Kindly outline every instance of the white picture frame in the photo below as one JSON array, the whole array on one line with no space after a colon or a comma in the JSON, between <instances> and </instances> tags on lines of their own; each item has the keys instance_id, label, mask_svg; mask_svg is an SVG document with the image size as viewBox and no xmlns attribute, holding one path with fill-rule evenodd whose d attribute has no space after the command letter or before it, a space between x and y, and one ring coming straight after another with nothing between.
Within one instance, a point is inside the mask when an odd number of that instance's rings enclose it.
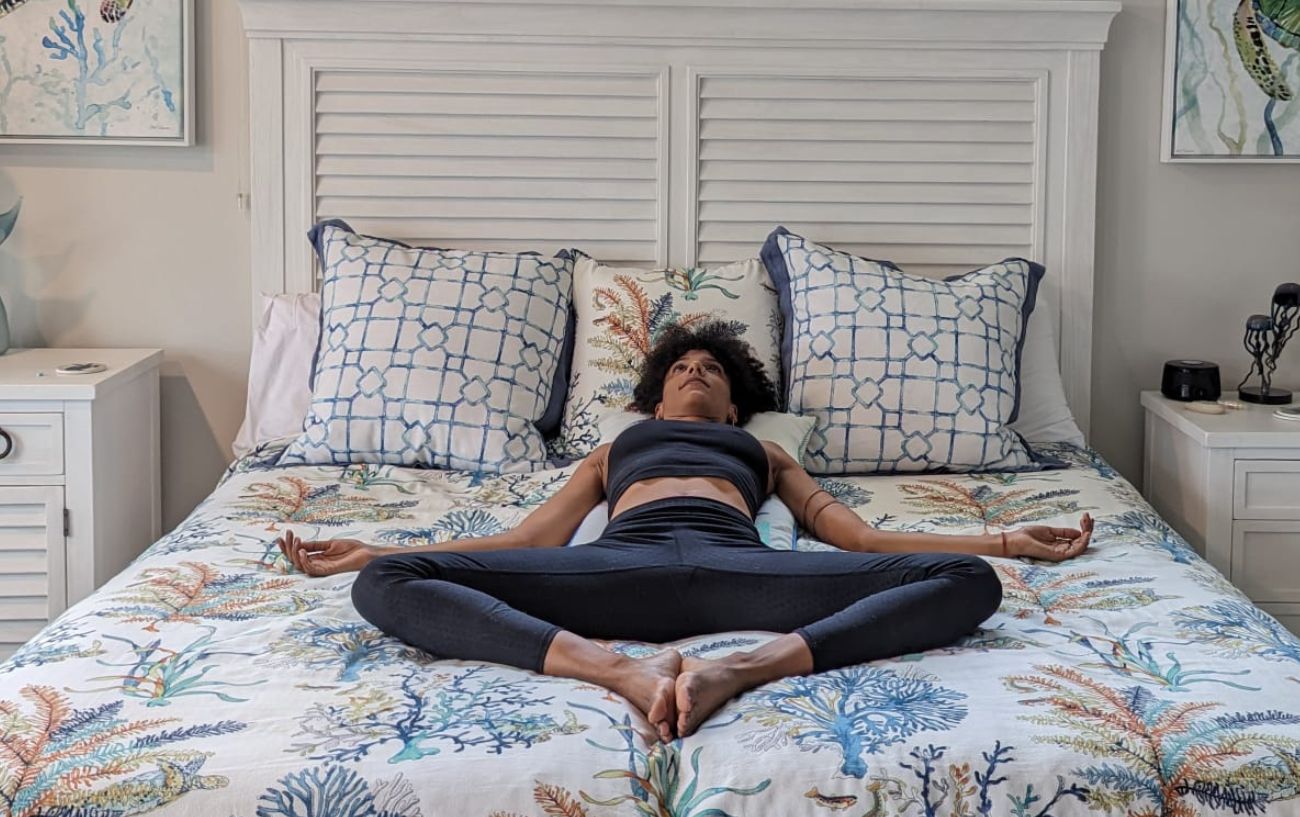
<instances>
[{"instance_id":1,"label":"white picture frame","mask_svg":"<svg viewBox=\"0 0 1300 817\"><path fill-rule=\"evenodd\" d=\"M153 135L147 131L160 129L131 121L128 116L100 123L100 133L75 133L72 126L61 129L52 125L49 133L33 133L30 127L14 133L4 118L0 118L0 144L39 144L188 147L195 144L195 95L194 0L162 0L175 5L181 15L175 34L179 39L178 60L168 60L168 68L179 65L180 76L171 89L161 80L151 86L145 76L136 77L128 72L158 71L157 62L151 57L116 52L121 43L111 38L104 39L101 0L11 0L9 12L0 16L0 38L10 40L17 35L6 30L6 23L21 23L34 37L39 27L46 52L68 53L62 58L46 54L51 61L86 60L102 70L119 67L120 82L129 85L122 95L108 104L90 103L122 109L117 104L130 93L138 93L140 99L155 94L159 100L167 99L169 94L179 94L180 98L169 104L174 107L175 123L167 122L166 132ZM131 13L146 14L150 8L123 0L126 10L119 24L133 20ZM84 17L80 32L67 24L76 20L65 16L69 7L78 10ZM51 78L47 83L51 96L57 97L61 92ZM0 63L0 87L4 87L9 79ZM54 26L63 28L68 39L60 43L55 38L61 36ZM32 14L39 7L49 7L50 14ZM8 111L21 110L19 103L11 100ZM76 94L76 84L71 80L67 92ZM23 67L34 69L32 65L12 67L15 74ZM128 110L143 110L142 104ZM31 104L32 96L28 96L26 104ZM147 34L141 32L141 43Z\"/></svg>"},{"instance_id":2,"label":"white picture frame","mask_svg":"<svg viewBox=\"0 0 1300 817\"><path fill-rule=\"evenodd\" d=\"M1268 97L1244 66L1234 38L1233 20L1239 6L1235 0L1167 0L1160 157L1164 163L1300 163L1300 52L1281 46L1265 31L1261 32L1263 45L1296 99L1284 103L1289 126L1281 133L1276 126L1277 102L1268 110ZM1189 98L1182 88L1183 49L1195 49L1202 28L1211 47L1199 60L1206 74L1194 95L1196 106L1185 105ZM1198 118L1203 108L1214 116L1214 133L1204 133L1207 128L1200 122L1202 133L1193 136L1187 118L1193 108ZM1197 13L1195 18L1182 20L1185 11ZM1280 140L1282 154L1273 152Z\"/></svg>"}]
</instances>

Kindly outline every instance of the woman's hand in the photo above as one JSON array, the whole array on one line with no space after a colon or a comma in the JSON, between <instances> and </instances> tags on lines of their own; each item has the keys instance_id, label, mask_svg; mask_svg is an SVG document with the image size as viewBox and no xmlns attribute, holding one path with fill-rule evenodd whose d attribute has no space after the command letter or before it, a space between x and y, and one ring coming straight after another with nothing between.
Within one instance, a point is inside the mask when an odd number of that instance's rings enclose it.
<instances>
[{"instance_id":1,"label":"woman's hand","mask_svg":"<svg viewBox=\"0 0 1300 817\"><path fill-rule=\"evenodd\" d=\"M301 539L289 530L276 541L281 550L292 565L302 572L312 576L324 576L359 570L375 558L383 554L381 550L354 539L334 539L322 541L310 541Z\"/></svg>"},{"instance_id":2,"label":"woman's hand","mask_svg":"<svg viewBox=\"0 0 1300 817\"><path fill-rule=\"evenodd\" d=\"M1005 533L1008 556L1017 557L1022 556L1058 562L1073 558L1083 552L1088 546L1094 527L1094 520L1086 512L1081 519L1080 529L1039 526L1029 526Z\"/></svg>"}]
</instances>

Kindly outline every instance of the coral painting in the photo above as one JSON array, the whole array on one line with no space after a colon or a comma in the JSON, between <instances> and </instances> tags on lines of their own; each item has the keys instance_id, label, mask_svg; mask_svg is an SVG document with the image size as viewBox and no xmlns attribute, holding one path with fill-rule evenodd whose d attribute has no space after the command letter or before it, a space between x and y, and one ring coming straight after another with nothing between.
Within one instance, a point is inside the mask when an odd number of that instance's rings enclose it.
<instances>
[{"instance_id":1,"label":"coral painting","mask_svg":"<svg viewBox=\"0 0 1300 817\"><path fill-rule=\"evenodd\" d=\"M1170 0L1170 40L1167 46L1170 69L1170 111L1166 119L1169 159L1300 158L1300 55L1300 0Z\"/></svg>"},{"instance_id":2,"label":"coral painting","mask_svg":"<svg viewBox=\"0 0 1300 817\"><path fill-rule=\"evenodd\" d=\"M189 98L192 0L6 0L0 3L0 139L27 141L94 141L188 144L192 133Z\"/></svg>"}]
</instances>

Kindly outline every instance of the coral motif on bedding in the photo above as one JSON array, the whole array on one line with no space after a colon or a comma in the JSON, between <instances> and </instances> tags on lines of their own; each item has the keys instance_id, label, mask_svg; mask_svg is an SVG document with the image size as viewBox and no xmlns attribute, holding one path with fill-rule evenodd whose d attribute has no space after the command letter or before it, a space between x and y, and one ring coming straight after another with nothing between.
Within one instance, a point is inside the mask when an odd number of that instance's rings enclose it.
<instances>
[{"instance_id":1,"label":"coral motif on bedding","mask_svg":"<svg viewBox=\"0 0 1300 817\"><path fill-rule=\"evenodd\" d=\"M964 694L941 686L923 673L902 674L883 668L864 665L776 681L744 696L736 705L744 722L756 726L742 735L746 745L759 751L790 742L806 752L833 746L842 755L841 774L861 779L868 771L866 757L921 730L946 730L961 722L967 715Z\"/></svg>"},{"instance_id":2,"label":"coral motif on bedding","mask_svg":"<svg viewBox=\"0 0 1300 817\"><path fill-rule=\"evenodd\" d=\"M551 445L558 457L581 458L600 445L599 420L605 414L627 408L643 362L663 332L670 326L689 327L722 320L734 333L749 343L775 385L781 383L778 339L772 328L781 324L775 293L763 265L756 259L708 269L700 268L658 270L608 267L582 255L574 265L574 300L577 322L569 387L560 435Z\"/></svg>"},{"instance_id":3,"label":"coral motif on bedding","mask_svg":"<svg viewBox=\"0 0 1300 817\"><path fill-rule=\"evenodd\" d=\"M1064 573L1059 568L1055 569L1030 565L998 563L994 566L1000 575L1004 589L1003 606L1014 610L1015 617L1025 619L1041 613L1046 624L1055 625L1062 623L1053 614L1070 611L1129 609L1146 606L1170 597L1157 595L1151 588L1133 586L1152 583L1153 577L1094 578L1097 574L1090 571L1075 571Z\"/></svg>"},{"instance_id":4,"label":"coral motif on bedding","mask_svg":"<svg viewBox=\"0 0 1300 817\"><path fill-rule=\"evenodd\" d=\"M890 263L859 258L813 242L778 227L768 238L761 254L778 292L785 326L780 353L788 376L788 411L818 417L804 462L811 472L822 474L921 471L1039 470L1042 466L1017 434L1008 428L1018 410L1020 349L1043 267L1015 258L944 281L907 275Z\"/></svg>"},{"instance_id":5,"label":"coral motif on bedding","mask_svg":"<svg viewBox=\"0 0 1300 817\"><path fill-rule=\"evenodd\" d=\"M338 764L326 764L287 774L259 797L256 817L424 817L412 781L400 774L371 782L352 769Z\"/></svg>"},{"instance_id":6,"label":"coral motif on bedding","mask_svg":"<svg viewBox=\"0 0 1300 817\"><path fill-rule=\"evenodd\" d=\"M88 817L105 814L138 814L163 806L192 791L227 787L228 777L200 773L211 754L189 744L244 730L246 724L232 720L179 726L179 718L128 719L121 714L125 703L121 700L78 709L68 697L47 686L27 685L18 693L27 703L28 713L21 702L0 698L0 800L5 804L5 817Z\"/></svg>"},{"instance_id":7,"label":"coral motif on bedding","mask_svg":"<svg viewBox=\"0 0 1300 817\"><path fill-rule=\"evenodd\" d=\"M157 632L159 625L174 623L195 623L203 620L244 621L259 617L304 612L319 606L320 593L302 588L298 578L263 578L252 574L222 573L207 564L189 561L177 566L150 568L141 572L139 580L111 598L121 604L105 607L98 615L141 625L146 632Z\"/></svg>"},{"instance_id":8,"label":"coral motif on bedding","mask_svg":"<svg viewBox=\"0 0 1300 817\"><path fill-rule=\"evenodd\" d=\"M1054 665L1035 667L1036 675L1013 675L1004 680L1009 690L1023 694L1022 705L1046 708L1045 714L1020 716L1027 721L1065 731L1034 740L1070 748L1103 761L1077 771L1089 785L1088 802L1093 809L1118 810L1131 817L1154 814L1170 817L1197 817L1202 806L1238 814L1264 814L1270 801L1291 799L1300 795L1300 743L1294 737L1262 729L1300 726L1300 714L1274 710L1220 713L1225 704L1209 701L1179 701L1158 696L1142 686L1118 688L1100 682L1073 668ZM1239 762L1231 768L1225 768L1233 759Z\"/></svg>"},{"instance_id":9,"label":"coral motif on bedding","mask_svg":"<svg viewBox=\"0 0 1300 817\"><path fill-rule=\"evenodd\" d=\"M340 485L312 485L300 478L292 476L281 476L274 482L254 482L236 507L246 521L263 520L272 523L289 523L337 526L360 520L379 521L411 517L406 510L416 505L417 500L401 500L383 504L368 496L344 494Z\"/></svg>"},{"instance_id":10,"label":"coral motif on bedding","mask_svg":"<svg viewBox=\"0 0 1300 817\"><path fill-rule=\"evenodd\" d=\"M412 248L398 242L358 235L341 221L318 224L311 236L322 266L322 328L312 375L313 397L303 432L283 454L283 464L372 462L493 472L526 472L545 466L544 437L536 425L559 407L554 380L560 362L570 304L572 265L567 255L550 259L539 255Z\"/></svg>"},{"instance_id":11,"label":"coral motif on bedding","mask_svg":"<svg viewBox=\"0 0 1300 817\"><path fill-rule=\"evenodd\" d=\"M925 512L930 522L940 525L956 527L979 525L986 531L1007 529L1049 518L1075 514L1082 510L1072 498L1078 494L1076 489L1063 488L1037 492L1032 489L1019 489L999 491L987 484L970 485L943 479L935 479L921 482L901 484L899 489L907 495L906 504L912 508Z\"/></svg>"},{"instance_id":12,"label":"coral motif on bedding","mask_svg":"<svg viewBox=\"0 0 1300 817\"><path fill-rule=\"evenodd\" d=\"M461 752L471 748L491 755L544 742L557 735L573 735L588 729L568 710L560 721L548 710L555 697L541 694L544 683L532 680L523 673L500 667L474 666L459 671L439 672L416 666L400 670L402 677L398 691L381 688L346 693L346 703L319 703L301 717L294 750L313 759L341 761L357 760L387 744L396 743L396 752L387 758L389 763L418 760L447 750Z\"/></svg>"}]
</instances>

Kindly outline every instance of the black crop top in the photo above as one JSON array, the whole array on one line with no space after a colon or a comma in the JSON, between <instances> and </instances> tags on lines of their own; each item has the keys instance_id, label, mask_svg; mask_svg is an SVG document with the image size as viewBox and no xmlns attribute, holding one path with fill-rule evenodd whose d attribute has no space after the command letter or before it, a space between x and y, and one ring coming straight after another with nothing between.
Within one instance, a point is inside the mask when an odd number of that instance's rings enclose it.
<instances>
[{"instance_id":1,"label":"black crop top","mask_svg":"<svg viewBox=\"0 0 1300 817\"><path fill-rule=\"evenodd\" d=\"M608 452L606 492L610 508L614 508L626 489L637 481L658 477L720 477L732 483L741 492L753 518L766 497L770 469L766 450L755 437L738 427L714 422L649 419L636 423L618 435Z\"/></svg>"}]
</instances>

